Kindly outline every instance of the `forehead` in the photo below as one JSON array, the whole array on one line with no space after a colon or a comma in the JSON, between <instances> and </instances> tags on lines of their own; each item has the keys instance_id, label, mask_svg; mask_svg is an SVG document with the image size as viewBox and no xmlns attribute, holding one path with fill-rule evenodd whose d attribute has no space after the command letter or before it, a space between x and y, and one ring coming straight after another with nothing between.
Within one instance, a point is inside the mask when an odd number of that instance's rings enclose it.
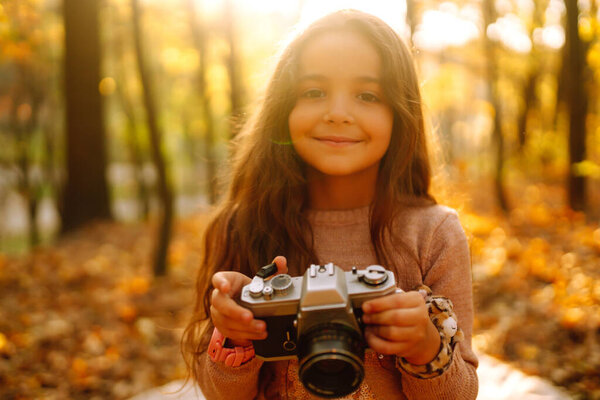
<instances>
[{"instance_id":1,"label":"forehead","mask_svg":"<svg viewBox=\"0 0 600 400\"><path fill-rule=\"evenodd\" d=\"M300 75L311 74L317 74L334 77L347 76L368 76L379 77L381 70L381 59L374 45L362 35L353 31L341 30L339 31L323 32L308 40L300 53L299 64Z\"/></svg>"}]
</instances>

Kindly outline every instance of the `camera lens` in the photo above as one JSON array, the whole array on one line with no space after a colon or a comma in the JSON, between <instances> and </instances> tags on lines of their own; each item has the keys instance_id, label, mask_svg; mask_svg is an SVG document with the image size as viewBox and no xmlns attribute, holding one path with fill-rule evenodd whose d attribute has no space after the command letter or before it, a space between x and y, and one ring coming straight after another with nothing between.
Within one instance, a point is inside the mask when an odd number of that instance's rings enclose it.
<instances>
[{"instance_id":1,"label":"camera lens","mask_svg":"<svg viewBox=\"0 0 600 400\"><path fill-rule=\"evenodd\" d=\"M363 361L364 357L364 344L361 333L343 324L328 323L317 325L304 334L300 335L298 352L299 362L299 376L306 389L318 396L329 398L342 397L355 391L362 382L364 375Z\"/></svg>"}]
</instances>

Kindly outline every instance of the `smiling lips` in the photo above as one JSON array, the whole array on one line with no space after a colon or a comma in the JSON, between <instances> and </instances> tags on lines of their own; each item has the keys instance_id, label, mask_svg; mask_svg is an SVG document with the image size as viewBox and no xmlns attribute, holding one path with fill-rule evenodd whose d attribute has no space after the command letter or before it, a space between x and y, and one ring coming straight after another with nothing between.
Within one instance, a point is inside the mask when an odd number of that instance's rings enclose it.
<instances>
[{"instance_id":1,"label":"smiling lips","mask_svg":"<svg viewBox=\"0 0 600 400\"><path fill-rule=\"evenodd\" d=\"M347 137L339 136L324 136L322 137L314 137L314 139L324 144L335 147L343 147L352 145L360 142L362 140Z\"/></svg>"}]
</instances>

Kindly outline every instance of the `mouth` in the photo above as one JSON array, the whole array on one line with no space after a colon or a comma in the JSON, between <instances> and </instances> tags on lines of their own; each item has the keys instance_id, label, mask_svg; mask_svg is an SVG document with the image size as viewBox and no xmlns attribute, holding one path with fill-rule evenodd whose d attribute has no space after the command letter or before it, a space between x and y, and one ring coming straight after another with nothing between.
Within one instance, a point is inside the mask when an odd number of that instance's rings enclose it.
<instances>
[{"instance_id":1,"label":"mouth","mask_svg":"<svg viewBox=\"0 0 600 400\"><path fill-rule=\"evenodd\" d=\"M314 137L314 139L324 144L336 147L342 147L352 145L361 142L361 140L348 137L338 136L323 136L321 137Z\"/></svg>"}]
</instances>

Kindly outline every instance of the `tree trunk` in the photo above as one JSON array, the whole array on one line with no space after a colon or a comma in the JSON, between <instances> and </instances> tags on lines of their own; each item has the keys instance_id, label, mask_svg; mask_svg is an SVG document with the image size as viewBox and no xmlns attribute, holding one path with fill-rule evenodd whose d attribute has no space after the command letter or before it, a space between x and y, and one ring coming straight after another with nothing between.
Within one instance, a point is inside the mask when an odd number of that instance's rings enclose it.
<instances>
[{"instance_id":1,"label":"tree trunk","mask_svg":"<svg viewBox=\"0 0 600 400\"><path fill-rule=\"evenodd\" d=\"M62 208L63 232L71 231L94 219L110 219L109 194L105 175L106 167L105 139L102 102L98 88L100 77L100 45L98 15L99 0L64 0L65 58L65 85L66 109L67 179Z\"/></svg>"},{"instance_id":2,"label":"tree trunk","mask_svg":"<svg viewBox=\"0 0 600 400\"><path fill-rule=\"evenodd\" d=\"M131 0L134 36L137 64L142 85L143 97L150 136L152 159L158 175L158 192L161 202L161 215L159 221L158 237L155 250L154 271L155 276L161 276L167 274L167 253L171 235L173 215L173 195L167 176L165 160L161 148L162 132L157 121L157 112L155 106L154 88L152 83L143 51L142 34L140 24L140 12L138 0Z\"/></svg>"},{"instance_id":3,"label":"tree trunk","mask_svg":"<svg viewBox=\"0 0 600 400\"><path fill-rule=\"evenodd\" d=\"M117 89L119 98L123 108L127 121L126 132L126 144L133 170L136 177L137 193L138 203L141 208L141 217L144 221L148 219L150 211L149 200L150 202L150 195L144 173L144 164L142 152L140 148L141 146L138 139L138 131L133 108L126 96L121 88Z\"/></svg>"},{"instance_id":4,"label":"tree trunk","mask_svg":"<svg viewBox=\"0 0 600 400\"><path fill-rule=\"evenodd\" d=\"M573 210L586 211L586 177L576 173L574 166L578 163L584 161L586 156L586 121L588 102L587 94L585 90L585 47L578 33L578 16L579 12L576 0L565 0L567 16L566 29L568 52L567 64L568 68L567 74L569 83L565 89L568 91L569 107L569 167L568 180L568 203Z\"/></svg>"},{"instance_id":5,"label":"tree trunk","mask_svg":"<svg viewBox=\"0 0 600 400\"><path fill-rule=\"evenodd\" d=\"M489 37L484 33L485 49L487 64L487 73L488 91L494 112L493 121L493 130L492 137L495 144L496 152L496 162L494 178L494 184L496 191L496 195L499 207L505 214L509 209L504 182L504 138L502 133L502 129L500 115L500 105L498 101L497 84L497 70L495 52L495 45ZM487 27L496 20L493 0L484 0L483 6L484 24L484 32L486 32Z\"/></svg>"},{"instance_id":6,"label":"tree trunk","mask_svg":"<svg viewBox=\"0 0 600 400\"><path fill-rule=\"evenodd\" d=\"M238 61L239 57L238 53L237 38L234 32L234 13L232 0L225 0L225 14L224 18L225 28L225 35L230 51L226 63L229 76L230 86L231 116L231 137L235 137L239 131L243 122L242 103L243 91L240 76L239 65Z\"/></svg>"},{"instance_id":7,"label":"tree trunk","mask_svg":"<svg viewBox=\"0 0 600 400\"><path fill-rule=\"evenodd\" d=\"M529 58L529 69L528 74L524 82L522 95L523 97L523 107L517 121L518 150L521 154L526 143L527 137L527 124L530 112L534 105L536 97L536 86L538 78L540 74L540 54L533 45ZM534 11L531 25L529 29L529 36L533 44L534 41L534 30L543 26L544 16L544 12L547 7L546 1L541 2L538 0L534 0Z\"/></svg>"},{"instance_id":8,"label":"tree trunk","mask_svg":"<svg viewBox=\"0 0 600 400\"><path fill-rule=\"evenodd\" d=\"M150 197L150 192L146 181L143 167L145 158L143 154L138 136L139 135L134 108L131 102L122 86L126 79L122 71L124 71L124 64L119 62L117 82L116 90L119 102L126 118L126 145L129 155L130 161L136 177L137 195L138 203L141 208L141 216L143 220L148 220L150 209L149 205ZM117 58L120 62L123 58L124 54L122 43L124 38L117 38L114 42L114 46Z\"/></svg>"},{"instance_id":9,"label":"tree trunk","mask_svg":"<svg viewBox=\"0 0 600 400\"><path fill-rule=\"evenodd\" d=\"M40 98L34 94L29 86L29 80L33 78L26 67L20 64L17 68L17 82L9 115L9 129L14 134L16 142L16 164L21 173L17 185L18 191L24 200L28 218L28 240L30 249L37 246L40 240L36 219L39 196L39 182L32 182L31 177L32 167L30 149L34 130L37 125L37 117Z\"/></svg>"},{"instance_id":10,"label":"tree trunk","mask_svg":"<svg viewBox=\"0 0 600 400\"><path fill-rule=\"evenodd\" d=\"M521 152L526 142L527 132L527 122L530 110L535 100L535 91L538 74L537 67L532 67L533 70L530 72L523 89L523 95L524 105L517 122L518 136L518 148Z\"/></svg>"},{"instance_id":11,"label":"tree trunk","mask_svg":"<svg viewBox=\"0 0 600 400\"><path fill-rule=\"evenodd\" d=\"M201 98L201 102L204 120L206 129L204 133L204 146L206 165L206 178L208 186L209 204L215 204L217 199L216 168L216 161L214 145L215 139L215 133L213 120L211 103L206 84L206 31L203 26L197 19L197 14L195 9L194 0L188 0L187 2L189 21L193 42L200 59L197 80L199 94ZM232 94L232 106L234 103L234 97Z\"/></svg>"}]
</instances>

